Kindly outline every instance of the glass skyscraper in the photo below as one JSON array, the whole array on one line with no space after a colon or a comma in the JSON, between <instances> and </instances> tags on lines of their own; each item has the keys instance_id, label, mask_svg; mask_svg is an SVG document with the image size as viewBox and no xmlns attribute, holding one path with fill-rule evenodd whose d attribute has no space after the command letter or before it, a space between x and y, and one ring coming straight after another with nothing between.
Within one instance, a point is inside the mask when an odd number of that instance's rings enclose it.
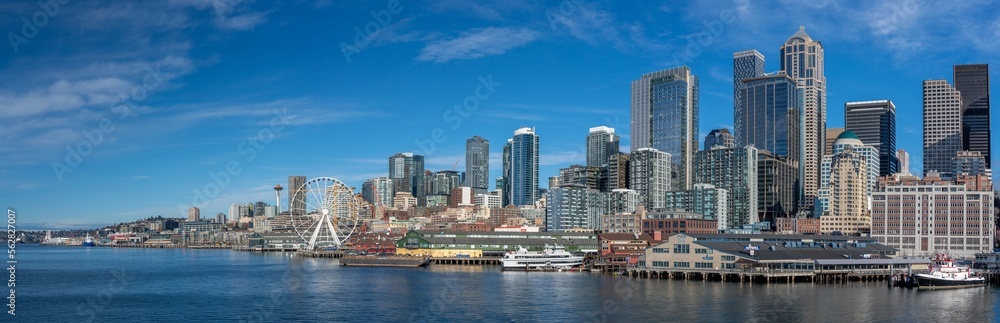
<instances>
[{"instance_id":1,"label":"glass skyscraper","mask_svg":"<svg viewBox=\"0 0 1000 323\"><path fill-rule=\"evenodd\" d=\"M895 115L895 105L890 100L876 100L875 101L845 102L845 130L855 133L859 139L867 145L876 148L879 153L879 176L888 176L898 172L898 160L896 156Z\"/></svg>"},{"instance_id":2,"label":"glass skyscraper","mask_svg":"<svg viewBox=\"0 0 1000 323\"><path fill-rule=\"evenodd\" d=\"M733 58L733 72L734 94L734 105L740 102L740 93L744 86L742 80L759 77L765 75L765 58L759 51L750 49L734 53Z\"/></svg>"},{"instance_id":3,"label":"glass skyscraper","mask_svg":"<svg viewBox=\"0 0 1000 323\"><path fill-rule=\"evenodd\" d=\"M991 163L990 116L989 87L989 73L987 64L974 64L970 65L954 65L954 80L955 88L961 93L962 105L962 150L980 152L985 159L989 169Z\"/></svg>"},{"instance_id":4,"label":"glass skyscraper","mask_svg":"<svg viewBox=\"0 0 1000 323\"><path fill-rule=\"evenodd\" d=\"M535 133L533 128L524 127L516 130L513 137L509 140L507 145L504 149L504 157L509 159L509 168L508 161L505 161L505 173L506 177L504 184L508 190L504 192L505 200L509 195L509 203L518 206L533 205L538 196L539 137Z\"/></svg>"},{"instance_id":5,"label":"glass skyscraper","mask_svg":"<svg viewBox=\"0 0 1000 323\"><path fill-rule=\"evenodd\" d=\"M641 78L632 82L631 113L631 152L644 148L652 148L671 155L671 189L676 190L690 189L692 182L692 165L694 154L699 149L698 140L699 90L698 79L687 66L681 66L642 75Z\"/></svg>"},{"instance_id":6,"label":"glass skyscraper","mask_svg":"<svg viewBox=\"0 0 1000 323\"><path fill-rule=\"evenodd\" d=\"M800 162L803 155L802 133L804 129L802 107L801 102L803 94L798 88L795 81L784 73L779 72L755 78L742 80L745 86L741 90L734 114L734 122L736 146L741 147L751 145L757 148L766 150L776 155L787 157L791 160Z\"/></svg>"}]
</instances>

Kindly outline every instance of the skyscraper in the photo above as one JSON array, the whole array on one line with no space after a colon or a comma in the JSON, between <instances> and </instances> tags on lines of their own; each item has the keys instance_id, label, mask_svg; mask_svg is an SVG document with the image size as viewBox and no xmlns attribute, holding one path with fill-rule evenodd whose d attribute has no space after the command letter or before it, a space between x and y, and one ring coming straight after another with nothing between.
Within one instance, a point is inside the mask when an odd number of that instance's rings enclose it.
<instances>
[{"instance_id":1,"label":"skyscraper","mask_svg":"<svg viewBox=\"0 0 1000 323\"><path fill-rule=\"evenodd\" d=\"M796 193L801 190L801 179L797 161L790 161L787 157L774 155L765 150L758 150L758 219L775 223L777 218L791 217L796 214L800 196Z\"/></svg>"},{"instance_id":2,"label":"skyscraper","mask_svg":"<svg viewBox=\"0 0 1000 323\"><path fill-rule=\"evenodd\" d=\"M303 188L306 181L306 176L289 176L288 181L288 201L290 214L300 215L304 215L306 210L306 192Z\"/></svg>"},{"instance_id":3,"label":"skyscraper","mask_svg":"<svg viewBox=\"0 0 1000 323\"><path fill-rule=\"evenodd\" d=\"M533 205L538 196L538 186L539 176L538 172L539 160L539 138L533 128L523 127L516 130L505 148L505 158L509 154L509 181L505 180L505 184L509 189L509 194L503 194L510 197L509 203L517 206L528 205Z\"/></svg>"},{"instance_id":4,"label":"skyscraper","mask_svg":"<svg viewBox=\"0 0 1000 323\"><path fill-rule=\"evenodd\" d=\"M742 80L744 85L734 111L734 122L736 146L741 147L751 145L759 149L767 150L776 155L783 156L795 161L799 161L802 154L802 139L801 134L804 127L800 102L802 98L802 92L798 90L795 80L780 71L760 77Z\"/></svg>"},{"instance_id":5,"label":"skyscraper","mask_svg":"<svg viewBox=\"0 0 1000 323\"><path fill-rule=\"evenodd\" d=\"M989 90L989 73L987 64L973 64L969 65L957 65L953 67L955 89L961 93L962 105L962 150L973 151L979 151L987 163L987 169L991 166L990 113Z\"/></svg>"},{"instance_id":6,"label":"skyscraper","mask_svg":"<svg viewBox=\"0 0 1000 323\"><path fill-rule=\"evenodd\" d=\"M741 91L744 87L742 80L759 77L765 75L765 59L763 55L756 50L747 50L734 53L733 58L733 72L734 94L734 105L741 101Z\"/></svg>"},{"instance_id":7,"label":"skyscraper","mask_svg":"<svg viewBox=\"0 0 1000 323\"><path fill-rule=\"evenodd\" d=\"M410 192L413 197L417 199L419 205L424 205L425 201L426 189L424 163L424 157L421 155L416 155L407 151L406 153L397 153L389 158L389 178L393 180L394 192Z\"/></svg>"},{"instance_id":8,"label":"skyscraper","mask_svg":"<svg viewBox=\"0 0 1000 323\"><path fill-rule=\"evenodd\" d=\"M923 169L922 174L926 174L930 171L937 171L942 179L952 179L952 167L951 158L955 156L957 151L962 150L961 117L961 110L962 102L959 91L950 85L944 80L925 80L923 84Z\"/></svg>"},{"instance_id":9,"label":"skyscraper","mask_svg":"<svg viewBox=\"0 0 1000 323\"><path fill-rule=\"evenodd\" d=\"M561 232L570 229L586 229L595 230L600 228L601 216L608 212L607 194L575 183L554 188L550 188L547 192L547 205L545 209L546 231L551 232Z\"/></svg>"},{"instance_id":10,"label":"skyscraper","mask_svg":"<svg viewBox=\"0 0 1000 323\"><path fill-rule=\"evenodd\" d=\"M632 82L631 109L631 148L633 152L643 148L651 148L670 154L672 163L670 172L672 189L689 189L692 184L692 165L694 154L698 149L699 84L698 79L686 65L641 75L641 78Z\"/></svg>"},{"instance_id":11,"label":"skyscraper","mask_svg":"<svg viewBox=\"0 0 1000 323\"><path fill-rule=\"evenodd\" d=\"M374 205L380 204L389 207L393 207L393 198L395 194L393 182L389 177L378 177L366 180L362 187L362 196L365 200Z\"/></svg>"},{"instance_id":12,"label":"skyscraper","mask_svg":"<svg viewBox=\"0 0 1000 323\"><path fill-rule=\"evenodd\" d=\"M725 148L732 148L736 147L735 142L735 138L731 132L725 128L720 129L715 129L710 132L706 137L704 142L704 146L703 150L711 150L715 146L719 146Z\"/></svg>"},{"instance_id":13,"label":"skyscraper","mask_svg":"<svg viewBox=\"0 0 1000 323\"><path fill-rule=\"evenodd\" d=\"M825 140L824 151L828 153L832 151L832 147L834 142L839 136L839 135L845 131L845 128L832 128L828 127L826 130Z\"/></svg>"},{"instance_id":14,"label":"skyscraper","mask_svg":"<svg viewBox=\"0 0 1000 323\"><path fill-rule=\"evenodd\" d=\"M873 101L849 102L845 103L845 130L854 132L864 144L879 149L879 176L888 176L898 172L898 160L895 155L896 147L896 124L895 119L896 109L891 100L877 100Z\"/></svg>"},{"instance_id":15,"label":"skyscraper","mask_svg":"<svg viewBox=\"0 0 1000 323\"><path fill-rule=\"evenodd\" d=\"M813 39L805 32L803 26L780 47L781 63L781 70L795 81L799 90L803 91L802 107L804 120L804 130L802 135L804 140L803 155L803 163L805 207L812 207L813 197L817 196L820 160L824 154L826 115L826 91L827 85L824 70L824 53L822 43Z\"/></svg>"},{"instance_id":16,"label":"skyscraper","mask_svg":"<svg viewBox=\"0 0 1000 323\"><path fill-rule=\"evenodd\" d=\"M489 187L489 141L479 136L474 136L466 140L466 162L465 185L474 189L477 194L485 194Z\"/></svg>"},{"instance_id":17,"label":"skyscraper","mask_svg":"<svg viewBox=\"0 0 1000 323\"><path fill-rule=\"evenodd\" d=\"M510 186L511 182L511 176L512 164L511 151L513 143L513 139L508 139L502 150L502 173L501 177L497 179L496 189L502 191L502 206L511 205L511 190Z\"/></svg>"},{"instance_id":18,"label":"skyscraper","mask_svg":"<svg viewBox=\"0 0 1000 323\"><path fill-rule=\"evenodd\" d=\"M910 157L908 153L903 149L897 149L896 156L899 162L897 172L901 173L910 174Z\"/></svg>"},{"instance_id":19,"label":"skyscraper","mask_svg":"<svg viewBox=\"0 0 1000 323\"><path fill-rule=\"evenodd\" d=\"M631 154L629 166L630 166L630 188L639 193L641 201L647 210L652 212L664 210L664 203L665 193L670 190L670 184L671 180L670 175L671 155L667 153L659 151L653 148L642 148L635 151Z\"/></svg>"},{"instance_id":20,"label":"skyscraper","mask_svg":"<svg viewBox=\"0 0 1000 323\"><path fill-rule=\"evenodd\" d=\"M587 148L586 159L586 166L607 167L609 163L610 156L619 152L619 138L615 133L615 129L604 126L589 128L590 131L587 137L586 150Z\"/></svg>"},{"instance_id":21,"label":"skyscraper","mask_svg":"<svg viewBox=\"0 0 1000 323\"><path fill-rule=\"evenodd\" d=\"M619 153L610 157L608 172L608 181L607 185L609 190L620 189L626 189L630 188L629 177L630 154L626 153Z\"/></svg>"}]
</instances>

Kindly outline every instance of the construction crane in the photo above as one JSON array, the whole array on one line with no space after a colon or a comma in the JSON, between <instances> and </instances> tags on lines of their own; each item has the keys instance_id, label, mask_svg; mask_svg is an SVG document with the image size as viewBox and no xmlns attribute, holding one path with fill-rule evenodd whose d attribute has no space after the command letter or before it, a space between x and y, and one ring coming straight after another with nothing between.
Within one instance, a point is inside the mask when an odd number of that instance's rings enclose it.
<instances>
[{"instance_id":1,"label":"construction crane","mask_svg":"<svg viewBox=\"0 0 1000 323\"><path fill-rule=\"evenodd\" d=\"M460 159L458 159L453 165L450 170L452 171L456 171L455 170L460 161Z\"/></svg>"}]
</instances>

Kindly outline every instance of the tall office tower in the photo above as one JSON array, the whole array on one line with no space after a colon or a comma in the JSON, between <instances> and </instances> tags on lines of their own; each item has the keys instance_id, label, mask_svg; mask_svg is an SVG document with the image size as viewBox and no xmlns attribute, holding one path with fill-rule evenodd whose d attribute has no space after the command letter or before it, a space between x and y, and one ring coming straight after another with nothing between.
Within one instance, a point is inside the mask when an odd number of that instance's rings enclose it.
<instances>
[{"instance_id":1,"label":"tall office tower","mask_svg":"<svg viewBox=\"0 0 1000 323\"><path fill-rule=\"evenodd\" d=\"M953 257L973 258L978 253L986 253L992 251L996 229L995 224L993 183L988 176L957 175L955 180L943 180L932 171L922 179L916 176L897 176L881 178L873 195L872 216L872 236L889 247L900 249L899 255L923 257L946 251Z\"/></svg>"},{"instance_id":2,"label":"tall office tower","mask_svg":"<svg viewBox=\"0 0 1000 323\"><path fill-rule=\"evenodd\" d=\"M264 216L265 214L265 210L268 205L268 204L262 201L259 201L253 204L254 213L254 216Z\"/></svg>"},{"instance_id":3,"label":"tall office tower","mask_svg":"<svg viewBox=\"0 0 1000 323\"><path fill-rule=\"evenodd\" d=\"M910 174L910 157L908 153L903 149L897 149L896 155L898 162L898 168L897 172L899 173Z\"/></svg>"},{"instance_id":4,"label":"tall office tower","mask_svg":"<svg viewBox=\"0 0 1000 323\"><path fill-rule=\"evenodd\" d=\"M608 171L608 183L607 185L610 190L619 189L626 189L630 188L629 179L629 173L630 157L629 153L618 153L610 157Z\"/></svg>"},{"instance_id":5,"label":"tall office tower","mask_svg":"<svg viewBox=\"0 0 1000 323\"><path fill-rule=\"evenodd\" d=\"M795 80L781 72L777 72L756 78L742 80L745 86L741 91L740 100L737 104L734 113L735 143L737 147L753 146L759 149L767 150L776 155L788 157L790 160L799 161L802 156L802 138L801 134L803 129L802 108L800 101L802 97L802 91L798 90Z\"/></svg>"},{"instance_id":6,"label":"tall office tower","mask_svg":"<svg viewBox=\"0 0 1000 323\"><path fill-rule=\"evenodd\" d=\"M726 228L736 229L741 228L746 224L758 222L758 149L752 146L745 146L737 148L725 148L717 145L715 149L699 151L695 158L695 183L711 184L716 188L727 190L728 194Z\"/></svg>"},{"instance_id":7,"label":"tall office tower","mask_svg":"<svg viewBox=\"0 0 1000 323\"><path fill-rule=\"evenodd\" d=\"M888 176L898 172L898 160L895 155L896 147L896 124L895 119L896 109L891 100L877 100L873 101L851 102L845 103L845 130L854 132L861 141L879 150L879 176Z\"/></svg>"},{"instance_id":8,"label":"tall office tower","mask_svg":"<svg viewBox=\"0 0 1000 323\"><path fill-rule=\"evenodd\" d=\"M190 207L188 210L188 220L189 222L200 221L200 209L196 207Z\"/></svg>"},{"instance_id":9,"label":"tall office tower","mask_svg":"<svg viewBox=\"0 0 1000 323\"><path fill-rule=\"evenodd\" d=\"M692 182L692 163L694 154L698 149L699 84L698 79L687 66L681 66L642 75L641 78L632 82L631 111L631 152L644 148L651 148L670 154L672 163L670 172L672 189L690 189Z\"/></svg>"},{"instance_id":10,"label":"tall office tower","mask_svg":"<svg viewBox=\"0 0 1000 323\"><path fill-rule=\"evenodd\" d=\"M829 126L826 130L824 150L828 155L832 150L832 146L834 142L845 130L845 128L829 128Z\"/></svg>"},{"instance_id":11,"label":"tall office tower","mask_svg":"<svg viewBox=\"0 0 1000 323\"><path fill-rule=\"evenodd\" d=\"M306 182L306 176L288 176L288 201L290 214L299 215L304 215L306 210L306 192L303 187Z\"/></svg>"},{"instance_id":12,"label":"tall office tower","mask_svg":"<svg viewBox=\"0 0 1000 323\"><path fill-rule=\"evenodd\" d=\"M758 218L762 221L769 221L776 224L777 218L785 218L794 216L797 212L798 201L801 181L798 163L794 161L790 161L787 157L775 155L765 150L758 150Z\"/></svg>"},{"instance_id":13,"label":"tall office tower","mask_svg":"<svg viewBox=\"0 0 1000 323\"><path fill-rule=\"evenodd\" d=\"M942 179L953 179L951 158L955 156L956 152L962 149L962 120L961 111L962 103L960 92L943 80L925 80L923 84L923 169L922 174L926 174L930 171L937 171Z\"/></svg>"},{"instance_id":14,"label":"tall office tower","mask_svg":"<svg viewBox=\"0 0 1000 323\"><path fill-rule=\"evenodd\" d=\"M672 156L668 153L662 152L653 148L640 148L632 153L630 159L630 173L629 180L630 188L636 191L640 194L640 198L647 211L654 212L664 210L664 201L665 193L671 190L671 184L670 169Z\"/></svg>"},{"instance_id":15,"label":"tall office tower","mask_svg":"<svg viewBox=\"0 0 1000 323\"><path fill-rule=\"evenodd\" d=\"M533 205L538 196L538 185L539 177L538 173L539 159L539 138L533 128L523 127L514 131L514 136L508 142L508 147L505 147L505 156L509 154L509 182L504 180L509 189L509 194L503 194L510 197L510 204L517 206Z\"/></svg>"},{"instance_id":16,"label":"tall office tower","mask_svg":"<svg viewBox=\"0 0 1000 323\"><path fill-rule=\"evenodd\" d=\"M589 133L587 137L586 146L586 166L607 167L609 163L609 159L611 155L618 153L619 149L619 138L615 133L615 129L604 126L597 126L589 129Z\"/></svg>"},{"instance_id":17,"label":"tall office tower","mask_svg":"<svg viewBox=\"0 0 1000 323\"><path fill-rule=\"evenodd\" d=\"M575 184L571 184L549 189L546 193L547 205L545 209L545 223L547 232L562 232L571 229L584 229L595 230L600 228L601 216L607 213L608 205L606 193Z\"/></svg>"},{"instance_id":18,"label":"tall office tower","mask_svg":"<svg viewBox=\"0 0 1000 323\"><path fill-rule=\"evenodd\" d=\"M393 182L389 177L377 177L365 181L362 187L362 197L367 201L373 205L383 205L389 207L393 207L393 198L395 194Z\"/></svg>"},{"instance_id":19,"label":"tall office tower","mask_svg":"<svg viewBox=\"0 0 1000 323\"><path fill-rule=\"evenodd\" d=\"M465 185L474 189L477 194L485 194L489 187L489 141L479 136L474 136L466 140L466 160Z\"/></svg>"},{"instance_id":20,"label":"tall office tower","mask_svg":"<svg viewBox=\"0 0 1000 323\"><path fill-rule=\"evenodd\" d=\"M723 148L734 148L736 147L734 135L726 128L720 129L714 129L706 136L703 150L711 150L714 146L719 146Z\"/></svg>"},{"instance_id":21,"label":"tall office tower","mask_svg":"<svg viewBox=\"0 0 1000 323\"><path fill-rule=\"evenodd\" d=\"M407 151L406 153L397 153L389 158L389 178L393 180L394 192L410 192L413 198L417 199L419 205L424 205L425 201L426 191L424 160L423 155L416 155Z\"/></svg>"},{"instance_id":22,"label":"tall office tower","mask_svg":"<svg viewBox=\"0 0 1000 323\"><path fill-rule=\"evenodd\" d=\"M990 114L989 89L989 73L987 64L972 64L968 65L957 65L953 66L955 89L961 93L962 105L962 150L973 151L979 151L986 161L988 169L991 165Z\"/></svg>"},{"instance_id":23,"label":"tall office tower","mask_svg":"<svg viewBox=\"0 0 1000 323\"><path fill-rule=\"evenodd\" d=\"M502 191L502 206L511 205L511 190L510 186L511 182L511 172L512 166L511 151L513 143L513 139L508 139L503 148L502 155L502 173L501 177L497 179L496 189Z\"/></svg>"},{"instance_id":24,"label":"tall office tower","mask_svg":"<svg viewBox=\"0 0 1000 323\"><path fill-rule=\"evenodd\" d=\"M756 50L746 50L734 53L733 58L734 107L740 100L741 91L744 87L743 80L763 76L765 73L765 59L763 55ZM707 151L710 147L706 146Z\"/></svg>"},{"instance_id":25,"label":"tall office tower","mask_svg":"<svg viewBox=\"0 0 1000 323\"><path fill-rule=\"evenodd\" d=\"M820 159L828 152L824 152L826 117L826 92L827 84L824 71L824 56L822 42L812 39L805 31L803 26L782 45L780 50L781 58L781 70L796 81L799 90L803 91L803 99L802 103L804 122L803 140L804 144L803 154L804 194L806 198L802 201L807 209L812 207L813 197L817 196L818 188Z\"/></svg>"}]
</instances>

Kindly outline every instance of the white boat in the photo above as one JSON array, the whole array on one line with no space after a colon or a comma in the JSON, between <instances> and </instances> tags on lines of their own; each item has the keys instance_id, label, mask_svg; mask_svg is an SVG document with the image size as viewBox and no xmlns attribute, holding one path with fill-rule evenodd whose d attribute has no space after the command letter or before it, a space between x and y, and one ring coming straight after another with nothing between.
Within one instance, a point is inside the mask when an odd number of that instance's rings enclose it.
<instances>
[{"instance_id":1,"label":"white boat","mask_svg":"<svg viewBox=\"0 0 1000 323\"><path fill-rule=\"evenodd\" d=\"M985 279L981 277L975 277L967 266L962 266L956 265L952 259L948 255L940 254L935 256L929 274L915 274L914 276L918 285L918 289L925 290L962 288L985 286Z\"/></svg>"},{"instance_id":2,"label":"white boat","mask_svg":"<svg viewBox=\"0 0 1000 323\"><path fill-rule=\"evenodd\" d=\"M581 267L584 258L581 256L575 256L564 250L563 247L556 245L551 246L546 245L544 250L540 252L531 252L524 248L519 246L518 250L509 252L504 255L502 259L502 266L503 270L525 271L566 270Z\"/></svg>"}]
</instances>

